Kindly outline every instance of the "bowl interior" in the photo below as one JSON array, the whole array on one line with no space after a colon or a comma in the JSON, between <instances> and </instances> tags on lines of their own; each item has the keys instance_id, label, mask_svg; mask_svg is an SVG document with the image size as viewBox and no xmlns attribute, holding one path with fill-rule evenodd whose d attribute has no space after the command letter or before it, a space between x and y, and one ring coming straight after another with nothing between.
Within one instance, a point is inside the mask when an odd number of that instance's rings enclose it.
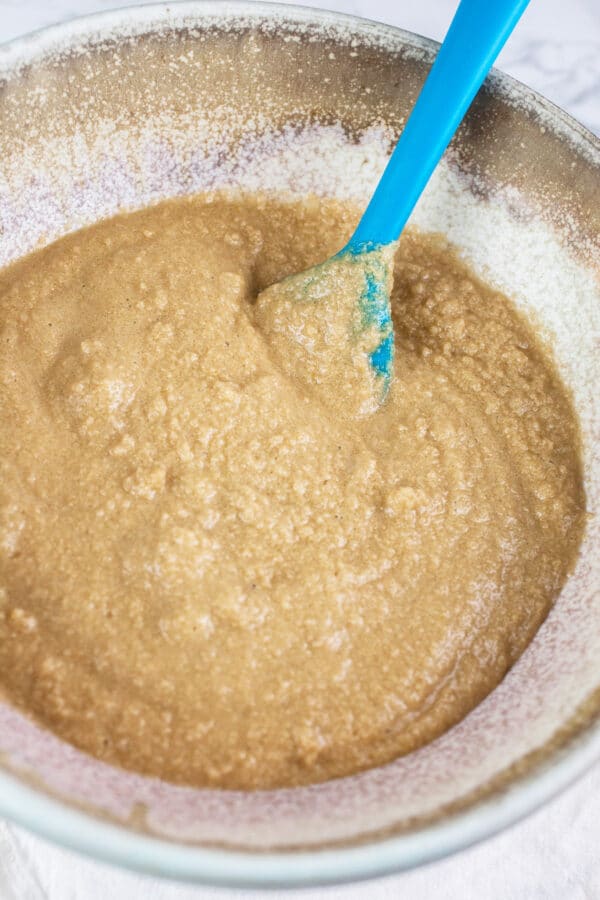
<instances>
[{"instance_id":1,"label":"bowl interior","mask_svg":"<svg viewBox=\"0 0 600 900\"><path fill-rule=\"evenodd\" d=\"M413 216L416 225L447 234L476 270L511 296L537 320L551 342L581 418L590 520L577 569L534 641L500 686L460 724L425 748L382 768L314 787L249 794L180 788L112 768L72 749L0 701L0 758L14 785L26 783L87 814L171 841L257 851L350 845L389 835L419 836L433 823L456 821L461 810L475 810L534 781L584 744L598 743L600 621L598 505L600 486L598 377L600 176L598 147L586 133L544 101L502 76L490 78ZM0 61L0 265L67 232L123 209L134 209L169 196L227 188L367 199L423 79L434 47L419 37L357 20L291 7L265 9L259 4L181 4L114 12L43 33L8 47ZM399 843L397 865L410 863Z\"/></svg>"}]
</instances>

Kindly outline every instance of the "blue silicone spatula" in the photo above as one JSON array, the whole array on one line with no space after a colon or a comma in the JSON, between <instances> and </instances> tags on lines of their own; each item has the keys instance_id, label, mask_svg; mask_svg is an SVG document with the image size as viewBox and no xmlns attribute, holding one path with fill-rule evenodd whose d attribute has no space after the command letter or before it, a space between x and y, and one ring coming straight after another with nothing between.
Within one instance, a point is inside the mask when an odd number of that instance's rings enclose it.
<instances>
[{"instance_id":1,"label":"blue silicone spatula","mask_svg":"<svg viewBox=\"0 0 600 900\"><path fill-rule=\"evenodd\" d=\"M342 259L362 269L361 289L356 298L359 314L348 332L350 341L360 342L361 330L370 334L367 370L373 383L374 407L385 398L392 377L394 344L389 295L391 254L381 252L396 242L423 190L496 58L530 0L461 0L449 30L375 191L352 237L344 249L329 260L285 280L287 298L296 285L298 299L309 306L314 302L327 302L327 292L322 289L329 275L328 269Z\"/></svg>"}]
</instances>

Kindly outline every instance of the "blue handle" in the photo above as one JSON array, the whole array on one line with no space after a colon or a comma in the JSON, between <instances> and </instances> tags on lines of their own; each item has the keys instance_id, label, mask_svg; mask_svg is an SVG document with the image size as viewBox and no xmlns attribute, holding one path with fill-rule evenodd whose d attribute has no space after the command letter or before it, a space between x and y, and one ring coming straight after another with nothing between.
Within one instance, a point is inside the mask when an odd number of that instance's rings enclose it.
<instances>
[{"instance_id":1,"label":"blue handle","mask_svg":"<svg viewBox=\"0 0 600 900\"><path fill-rule=\"evenodd\" d=\"M462 0L424 85L379 183L361 220L348 245L350 251L356 253L367 248L391 243L398 238L415 205L489 70L530 0Z\"/></svg>"}]
</instances>

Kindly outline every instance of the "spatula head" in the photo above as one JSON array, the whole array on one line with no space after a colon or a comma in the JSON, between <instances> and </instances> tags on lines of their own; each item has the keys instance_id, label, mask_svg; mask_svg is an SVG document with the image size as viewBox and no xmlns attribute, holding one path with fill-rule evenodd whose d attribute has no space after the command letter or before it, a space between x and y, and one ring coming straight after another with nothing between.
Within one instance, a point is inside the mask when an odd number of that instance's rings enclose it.
<instances>
[{"instance_id":1,"label":"spatula head","mask_svg":"<svg viewBox=\"0 0 600 900\"><path fill-rule=\"evenodd\" d=\"M359 416L374 412L384 400L389 388L393 369L394 339L390 308L390 292L392 287L394 246L366 247L359 252L347 248L325 262L270 286L259 295L255 308L255 320L269 342L281 368L301 383L308 392L318 396L320 401L339 410L342 415Z\"/></svg>"}]
</instances>

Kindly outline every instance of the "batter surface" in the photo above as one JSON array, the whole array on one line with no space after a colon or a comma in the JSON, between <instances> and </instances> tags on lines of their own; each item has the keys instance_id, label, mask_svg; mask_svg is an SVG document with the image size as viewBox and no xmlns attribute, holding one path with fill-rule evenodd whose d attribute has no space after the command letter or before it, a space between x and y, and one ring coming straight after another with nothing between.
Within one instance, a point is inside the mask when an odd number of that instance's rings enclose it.
<instances>
[{"instance_id":1,"label":"batter surface","mask_svg":"<svg viewBox=\"0 0 600 900\"><path fill-rule=\"evenodd\" d=\"M576 555L585 516L577 422L552 362L508 299L478 281L439 238L407 233L396 256L393 307L397 343L394 380L386 404L372 415L344 415L344 404L332 405L284 350L295 335L272 332L254 299L264 286L327 257L345 243L357 211L331 200L284 204L258 197L182 199L106 222L68 237L0 272L0 684L5 695L59 735L104 760L180 783L248 789L312 783L383 763L426 743L458 721L496 685L526 646L557 596Z\"/></svg>"}]
</instances>

